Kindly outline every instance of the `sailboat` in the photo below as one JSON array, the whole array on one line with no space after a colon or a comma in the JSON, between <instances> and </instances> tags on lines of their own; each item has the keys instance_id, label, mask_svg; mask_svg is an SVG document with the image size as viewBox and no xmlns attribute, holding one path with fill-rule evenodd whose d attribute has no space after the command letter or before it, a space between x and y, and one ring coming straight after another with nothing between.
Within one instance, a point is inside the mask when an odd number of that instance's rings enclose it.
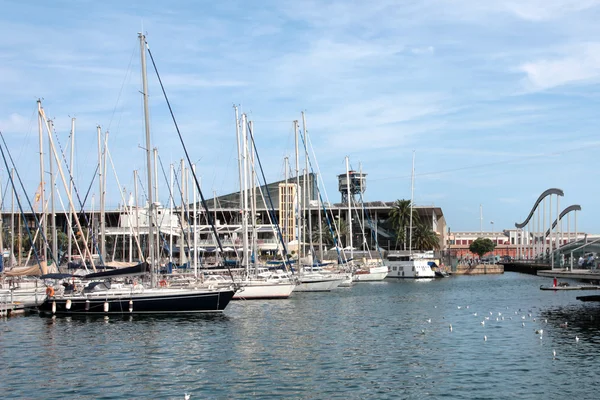
<instances>
[{"instance_id":1,"label":"sailboat","mask_svg":"<svg viewBox=\"0 0 600 400\"><path fill-rule=\"evenodd\" d=\"M240 284L240 289L232 298L241 300L262 299L284 299L289 297L296 286L294 282L288 278L272 273L267 268L260 272L256 262L256 231L254 230L252 237L252 244L253 262L251 267L250 260L248 234L249 229L248 218L248 211L250 207L252 223L255 227L256 201L256 189L254 155L254 140L251 123L248 125L246 114L242 114L241 121L242 133L240 138L238 119L238 112L236 106L236 136L238 151L238 162L240 186L240 208L242 219L243 238L242 259L245 270L240 280L235 281ZM249 198L249 191L248 184L250 180L252 184L251 200ZM249 150L248 143L252 144Z\"/></svg>"},{"instance_id":2,"label":"sailboat","mask_svg":"<svg viewBox=\"0 0 600 400\"><path fill-rule=\"evenodd\" d=\"M399 252L389 253L387 257L387 262L390 269L388 277L393 278L435 278L435 273L431 268L428 262L425 258L424 254L417 253L413 253L412 248L413 209L414 187L414 165L415 155L413 151L411 178L411 193L410 212L409 235L409 249L408 253L404 252Z\"/></svg>"},{"instance_id":3,"label":"sailboat","mask_svg":"<svg viewBox=\"0 0 600 400\"><path fill-rule=\"evenodd\" d=\"M320 266L313 265L313 256L306 257L309 261L308 265L302 265L302 255L304 247L302 237L303 230L301 225L303 221L301 214L305 205L303 199L310 199L308 193L302 194L300 186L299 169L298 123L298 121L294 121L295 143L295 156L296 188L295 192L296 202L296 227L298 260L298 279L299 283L295 290L298 292L311 292L330 291L340 286L346 279L346 275L339 273L331 273L322 269ZM304 131L306 134L306 125L304 119L304 113L302 113L303 121ZM305 146L305 154L308 159L308 157ZM306 175L303 182L306 183ZM311 248L312 246L312 238L311 240Z\"/></svg>"},{"instance_id":4,"label":"sailboat","mask_svg":"<svg viewBox=\"0 0 600 400\"><path fill-rule=\"evenodd\" d=\"M96 314L104 315L113 314L164 314L187 313L218 313L224 310L235 293L237 287L233 284L225 287L216 286L177 288L167 287L167 281L157 282L158 243L154 244L153 202L152 190L148 190L149 220L148 246L150 255L145 262L133 267L89 274L82 278L89 283L84 287L65 287L58 291L50 290L46 299L39 307L40 313L47 314L85 315ZM152 187L151 149L148 104L148 89L146 71L146 36L139 32L144 103L146 142L146 155L148 187ZM132 277L145 277L150 273L150 285L148 286ZM59 158L52 143L51 148L58 164ZM119 279L122 283L113 283Z\"/></svg>"}]
</instances>

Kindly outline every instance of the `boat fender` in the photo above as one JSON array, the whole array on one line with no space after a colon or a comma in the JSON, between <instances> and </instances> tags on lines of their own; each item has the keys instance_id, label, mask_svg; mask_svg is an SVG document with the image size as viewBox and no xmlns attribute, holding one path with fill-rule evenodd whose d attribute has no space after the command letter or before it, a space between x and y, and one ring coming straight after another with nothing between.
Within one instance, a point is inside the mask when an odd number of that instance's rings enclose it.
<instances>
[{"instance_id":1,"label":"boat fender","mask_svg":"<svg viewBox=\"0 0 600 400\"><path fill-rule=\"evenodd\" d=\"M159 283L160 287L166 287L167 285L167 284L166 280L161 280Z\"/></svg>"},{"instance_id":2,"label":"boat fender","mask_svg":"<svg viewBox=\"0 0 600 400\"><path fill-rule=\"evenodd\" d=\"M69 298L66 302L66 309L69 310L71 309L72 302Z\"/></svg>"},{"instance_id":3,"label":"boat fender","mask_svg":"<svg viewBox=\"0 0 600 400\"><path fill-rule=\"evenodd\" d=\"M53 287L52 286L48 286L50 287L47 287L46 291L46 295L50 297L54 297L55 293L55 291Z\"/></svg>"},{"instance_id":4,"label":"boat fender","mask_svg":"<svg viewBox=\"0 0 600 400\"><path fill-rule=\"evenodd\" d=\"M131 299L129 302L129 312L132 313L133 309L133 302Z\"/></svg>"},{"instance_id":5,"label":"boat fender","mask_svg":"<svg viewBox=\"0 0 600 400\"><path fill-rule=\"evenodd\" d=\"M52 314L55 314L56 312L56 303L54 300L52 303Z\"/></svg>"},{"instance_id":6,"label":"boat fender","mask_svg":"<svg viewBox=\"0 0 600 400\"><path fill-rule=\"evenodd\" d=\"M104 312L108 312L109 310L109 304L110 303L106 302L104 304Z\"/></svg>"},{"instance_id":7,"label":"boat fender","mask_svg":"<svg viewBox=\"0 0 600 400\"><path fill-rule=\"evenodd\" d=\"M85 310L88 311L90 310L90 301L88 300L86 300L85 306Z\"/></svg>"}]
</instances>

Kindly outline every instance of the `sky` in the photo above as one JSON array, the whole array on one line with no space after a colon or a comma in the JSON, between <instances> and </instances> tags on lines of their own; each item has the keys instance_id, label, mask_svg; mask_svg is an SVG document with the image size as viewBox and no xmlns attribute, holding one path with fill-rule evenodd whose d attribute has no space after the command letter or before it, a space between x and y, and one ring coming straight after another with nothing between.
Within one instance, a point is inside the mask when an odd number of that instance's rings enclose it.
<instances>
[{"instance_id":1,"label":"sky","mask_svg":"<svg viewBox=\"0 0 600 400\"><path fill-rule=\"evenodd\" d=\"M80 196L98 193L97 180L91 183L97 162L97 126L108 132L109 166L107 173L107 207L115 209L134 190L133 170L139 170L145 188L145 149L138 32L145 33L187 148L200 176L206 198L238 191L234 104L252 120L259 155L268 182L284 179L284 157L294 160L293 122L305 111L307 131L314 150L312 163L323 178L323 189L330 202L340 202L336 176L345 172L345 156L349 157L351 168L368 173L365 201L410 199L412 154L415 158L414 205L441 207L451 231L506 230L525 219L539 195L548 188L562 188L561 209L579 203L578 230L600 234L599 136L597 132L600 118L600 0L471 0L357 1L345 0L177 1L0 1L0 128L29 197L35 192L40 180L36 99L40 99L66 154L72 117L76 118L76 159L73 171ZM156 147L165 170L185 156L150 63L148 67L152 147ZM5 197L9 196L6 166L0 165L0 179ZM168 202L168 190L164 178L158 193L162 203Z\"/></svg>"}]
</instances>

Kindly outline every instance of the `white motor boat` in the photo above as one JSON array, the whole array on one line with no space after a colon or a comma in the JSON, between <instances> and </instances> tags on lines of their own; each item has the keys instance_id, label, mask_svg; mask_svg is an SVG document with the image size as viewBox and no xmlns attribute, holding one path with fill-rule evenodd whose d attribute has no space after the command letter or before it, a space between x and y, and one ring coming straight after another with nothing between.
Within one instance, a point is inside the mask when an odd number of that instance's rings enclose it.
<instances>
[{"instance_id":1,"label":"white motor boat","mask_svg":"<svg viewBox=\"0 0 600 400\"><path fill-rule=\"evenodd\" d=\"M387 265L389 269L388 278L406 278L410 279L429 278L435 278L435 273L429 264L428 259L422 258L415 254L411 255L399 253L390 253L387 257Z\"/></svg>"}]
</instances>

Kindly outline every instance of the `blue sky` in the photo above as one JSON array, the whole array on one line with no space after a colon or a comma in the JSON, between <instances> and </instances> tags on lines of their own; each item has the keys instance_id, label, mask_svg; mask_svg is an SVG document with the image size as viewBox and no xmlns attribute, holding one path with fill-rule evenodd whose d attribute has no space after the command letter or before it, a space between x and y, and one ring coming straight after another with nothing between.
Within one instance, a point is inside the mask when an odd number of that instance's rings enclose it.
<instances>
[{"instance_id":1,"label":"blue sky","mask_svg":"<svg viewBox=\"0 0 600 400\"><path fill-rule=\"evenodd\" d=\"M345 172L344 156L349 156L353 168L368 172L368 188L364 199L389 201L410 197L410 173L413 149L416 154L414 204L440 206L452 231L480 230L479 205L483 207L484 229L506 229L523 220L540 193L553 186L564 190L560 208L580 203L579 230L600 233L598 135L600 101L600 0L533 0L309 1L126 1L0 1L0 125L30 194L38 185L36 99L40 98L65 148L72 116L77 117L76 177L80 192L86 191L96 164L96 124L109 131L109 146L121 186L127 193L133 191L133 169L144 170L144 135L137 31L145 30L185 140L202 181L206 197L238 190L233 104L238 104L254 123L257 145L268 180L283 179L283 157L294 155L292 122L305 110L309 132L330 200L338 202L336 175ZM152 140L166 166L184 156L154 75L149 72ZM107 204L114 208L122 200L111 168ZM2 185L6 185L6 170L1 167ZM160 198L165 203L167 194L163 187Z\"/></svg>"}]
</instances>

